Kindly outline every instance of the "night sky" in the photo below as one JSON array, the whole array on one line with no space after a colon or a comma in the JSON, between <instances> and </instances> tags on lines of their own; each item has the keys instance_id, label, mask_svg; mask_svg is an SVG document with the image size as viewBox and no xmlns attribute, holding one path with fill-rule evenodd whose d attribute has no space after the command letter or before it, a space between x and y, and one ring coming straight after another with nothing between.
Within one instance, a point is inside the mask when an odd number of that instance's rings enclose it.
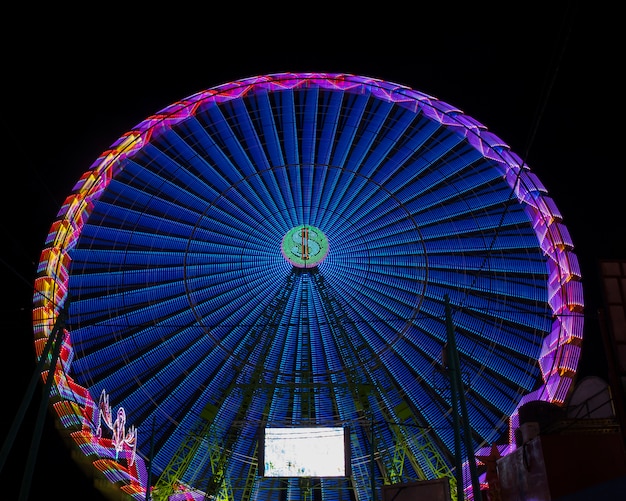
<instances>
[{"instance_id":1,"label":"night sky","mask_svg":"<svg viewBox=\"0 0 626 501\"><path fill-rule=\"evenodd\" d=\"M553 1L549 7L507 7L506 13L495 8L421 8L382 3L360 13L334 3L290 5L288 9L254 10L237 5L219 10L175 7L170 11L126 12L126 7L87 14L49 7L37 10L30 5L4 21L2 37L3 95L1 113L4 185L1 258L3 283L8 284L3 295L4 387L1 421L3 441L15 417L35 367L31 318L33 281L44 240L61 204L83 172L118 138L149 115L200 90L247 77L278 72L337 72L370 76L412 87L460 108L510 145L544 184L562 214L581 265L585 298L585 338L579 376L596 375L606 377L597 311L601 303L597 261L604 259L626 259L626 164L624 152L623 41L619 33L617 13ZM66 501L104 499L74 462L48 416L28 497L33 500L61 497ZM17 500L40 397L39 386L1 475L1 500Z\"/></svg>"}]
</instances>

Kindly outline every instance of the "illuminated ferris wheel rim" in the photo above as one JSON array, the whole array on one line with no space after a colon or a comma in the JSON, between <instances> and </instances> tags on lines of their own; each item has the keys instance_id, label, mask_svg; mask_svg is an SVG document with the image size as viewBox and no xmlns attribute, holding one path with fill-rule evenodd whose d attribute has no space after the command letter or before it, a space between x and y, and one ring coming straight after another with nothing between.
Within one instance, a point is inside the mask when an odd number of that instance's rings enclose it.
<instances>
[{"instance_id":1,"label":"illuminated ferris wheel rim","mask_svg":"<svg viewBox=\"0 0 626 501\"><path fill-rule=\"evenodd\" d=\"M125 167L125 162L134 158L145 147L178 124L210 108L257 93L316 88L356 95L365 94L423 115L460 135L485 158L498 167L500 174L530 219L548 266L548 300L553 316L551 333L543 340L539 365L543 379L542 387L522 398L518 407L530 400L543 400L559 403L564 401L576 371L582 337L582 300L578 267L569 237L556 208L539 181L505 143L479 123L459 110L435 98L403 86L376 79L345 74L305 73L287 73L247 78L202 91L165 108L142 122L125 134L97 159L76 185L64 204L52 227L40 261L34 301L34 323L37 342L47 337L68 297L69 286L67 272L72 261L71 254L96 202ZM334 247L331 239L321 245L318 264L325 264L328 248ZM293 253L287 260L293 265L306 267L305 260L294 259ZM287 169L291 166L276 166L275 169ZM71 348L71 335L67 342Z\"/></svg>"}]
</instances>

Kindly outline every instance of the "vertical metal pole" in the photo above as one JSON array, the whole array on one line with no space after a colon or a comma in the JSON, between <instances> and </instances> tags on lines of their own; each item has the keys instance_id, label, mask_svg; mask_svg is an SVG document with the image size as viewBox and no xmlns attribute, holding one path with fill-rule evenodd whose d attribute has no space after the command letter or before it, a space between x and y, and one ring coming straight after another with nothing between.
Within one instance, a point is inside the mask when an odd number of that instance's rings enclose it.
<instances>
[{"instance_id":1,"label":"vertical metal pole","mask_svg":"<svg viewBox=\"0 0 626 501\"><path fill-rule=\"evenodd\" d=\"M374 456L376 447L375 440L375 432L374 428L375 424L374 419L374 413L372 409L371 418L370 428L371 434L371 449L370 472L370 479L372 495L372 501L376 501L377 497L376 492L375 469L375 460Z\"/></svg>"},{"instance_id":2,"label":"vertical metal pole","mask_svg":"<svg viewBox=\"0 0 626 501\"><path fill-rule=\"evenodd\" d=\"M53 350L48 370L44 389L41 400L35 428L32 438L27 462L22 481L19 500L26 501L28 497L33 471L45 420L48 403L52 384L54 377L62 343L62 338L65 316L63 310L59 315L55 324L51 337L53 337L52 346Z\"/></svg>"},{"instance_id":3,"label":"vertical metal pole","mask_svg":"<svg viewBox=\"0 0 626 501\"><path fill-rule=\"evenodd\" d=\"M35 390L37 386L52 346L56 346L56 343L61 341L62 336L56 334L62 330L63 321L60 316L66 314L62 312L57 321L45 345L21 404L0 452L0 472L2 470L13 444L31 401Z\"/></svg>"},{"instance_id":4,"label":"vertical metal pole","mask_svg":"<svg viewBox=\"0 0 626 501\"><path fill-rule=\"evenodd\" d=\"M453 382L452 387L456 386L458 398L461 410L461 416L463 424L463 434L470 473L472 486L472 491L474 500L479 500L481 495L476 465L476 461L474 452L468 413L460 369L460 362L457 349L448 295L444 295L446 310L446 320L448 343L448 361L451 369L450 373L450 377ZM463 490L463 482L457 486L457 493Z\"/></svg>"},{"instance_id":5,"label":"vertical metal pole","mask_svg":"<svg viewBox=\"0 0 626 501\"><path fill-rule=\"evenodd\" d=\"M454 348L454 329L451 316L448 295L445 296L446 305L446 322L447 338L446 349L447 369L451 387L451 394L452 412L454 432L455 454L455 471L457 494L457 501L463 501L464 497L462 462L461 437L459 412L457 408L458 397L459 393L457 371L454 361L454 356L453 352Z\"/></svg>"},{"instance_id":6,"label":"vertical metal pole","mask_svg":"<svg viewBox=\"0 0 626 501\"><path fill-rule=\"evenodd\" d=\"M465 441L466 450L472 486L473 498L475 500L480 500L481 498L480 484L478 478L475 455L471 433L465 395L460 377L459 376L460 386L460 390L459 394L460 398L461 411Z\"/></svg>"}]
</instances>

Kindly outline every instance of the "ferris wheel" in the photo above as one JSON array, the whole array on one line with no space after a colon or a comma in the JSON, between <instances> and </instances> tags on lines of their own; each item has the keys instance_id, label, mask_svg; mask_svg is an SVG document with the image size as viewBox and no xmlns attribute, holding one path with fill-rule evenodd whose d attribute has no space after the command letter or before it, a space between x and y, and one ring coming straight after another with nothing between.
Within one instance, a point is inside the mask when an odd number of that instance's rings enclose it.
<instances>
[{"instance_id":1,"label":"ferris wheel","mask_svg":"<svg viewBox=\"0 0 626 501\"><path fill-rule=\"evenodd\" d=\"M241 500L290 499L369 500L385 485L445 477L460 490L455 440L454 404L445 354L452 322L467 413L466 452L512 437L521 404L536 399L562 405L576 373L583 328L581 277L572 242L553 199L522 159L483 125L451 105L400 84L351 74L286 73L253 77L220 85L187 97L147 118L102 153L75 185L52 225L40 259L34 297L34 333L39 357L55 334L59 341L51 401L64 433L105 481L132 499L205 499ZM344 428L348 469L340 474L268 475L263 438L266 428Z\"/></svg>"}]
</instances>

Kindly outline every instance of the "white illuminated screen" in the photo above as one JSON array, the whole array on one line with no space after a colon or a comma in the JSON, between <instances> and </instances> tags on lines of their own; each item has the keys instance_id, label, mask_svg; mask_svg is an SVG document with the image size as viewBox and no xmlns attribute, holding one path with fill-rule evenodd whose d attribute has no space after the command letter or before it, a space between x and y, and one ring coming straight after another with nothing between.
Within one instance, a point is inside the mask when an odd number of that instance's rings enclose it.
<instances>
[{"instance_id":1,"label":"white illuminated screen","mask_svg":"<svg viewBox=\"0 0 626 501\"><path fill-rule=\"evenodd\" d=\"M346 477L346 445L343 427L296 427L294 428L264 428L264 476L269 477Z\"/></svg>"}]
</instances>

